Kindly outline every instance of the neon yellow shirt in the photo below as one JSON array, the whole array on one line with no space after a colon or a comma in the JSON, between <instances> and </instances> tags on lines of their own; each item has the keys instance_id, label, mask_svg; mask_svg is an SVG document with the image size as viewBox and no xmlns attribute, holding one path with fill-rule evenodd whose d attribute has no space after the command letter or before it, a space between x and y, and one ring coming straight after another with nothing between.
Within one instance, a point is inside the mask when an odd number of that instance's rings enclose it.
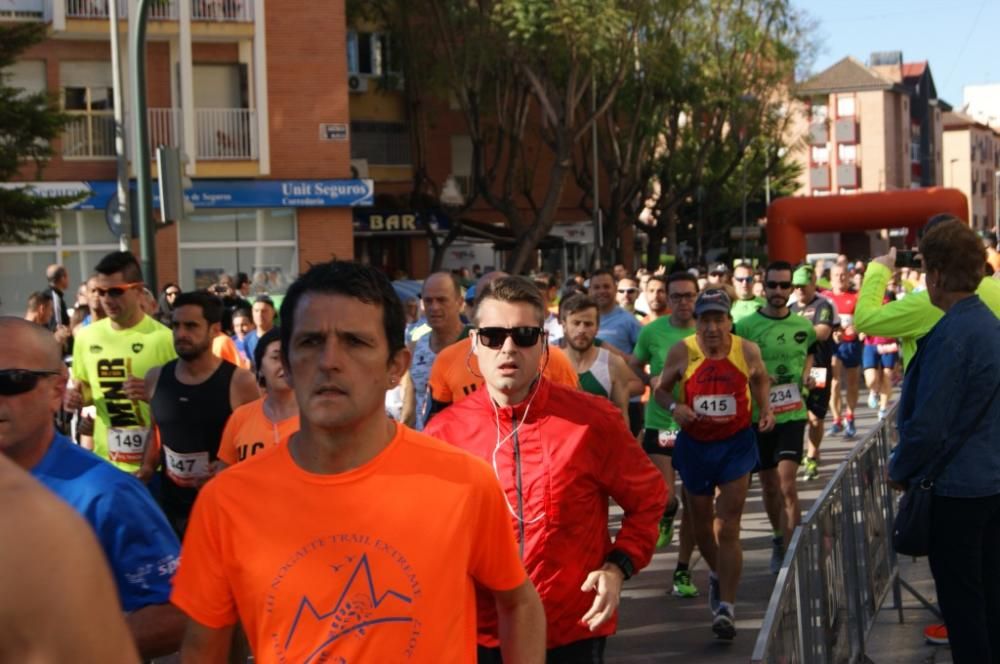
<instances>
[{"instance_id":1,"label":"neon yellow shirt","mask_svg":"<svg viewBox=\"0 0 1000 664\"><path fill-rule=\"evenodd\" d=\"M141 378L152 368L160 366L177 357L174 349L171 330L148 316L144 316L139 324L124 330L114 330L107 318L84 327L75 339L72 371L74 379L88 384L97 410L94 437L94 452L123 470L133 472L140 467L145 447L149 440L151 419L148 402L128 400L123 391L124 381L130 376Z\"/></svg>"},{"instance_id":2,"label":"neon yellow shirt","mask_svg":"<svg viewBox=\"0 0 1000 664\"><path fill-rule=\"evenodd\" d=\"M915 354L918 340L928 334L945 313L932 304L926 291L910 293L904 298L883 304L883 296L893 271L879 263L871 262L868 266L857 301L854 317L854 326L859 332L872 336L901 338L904 369ZM984 276L976 292L985 304L1000 318L1000 281Z\"/></svg>"}]
</instances>

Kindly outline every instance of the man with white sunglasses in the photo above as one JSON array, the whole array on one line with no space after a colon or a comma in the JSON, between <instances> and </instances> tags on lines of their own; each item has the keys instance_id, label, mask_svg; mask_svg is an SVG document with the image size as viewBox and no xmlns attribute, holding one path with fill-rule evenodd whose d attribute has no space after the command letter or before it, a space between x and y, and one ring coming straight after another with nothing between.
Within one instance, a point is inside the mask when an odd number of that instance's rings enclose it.
<instances>
[{"instance_id":1,"label":"man with white sunglasses","mask_svg":"<svg viewBox=\"0 0 1000 664\"><path fill-rule=\"evenodd\" d=\"M549 350L544 337L545 306L537 287L524 277L509 276L493 281L480 299L471 346L487 386L438 414L428 425L427 432L490 462L504 492L526 570L541 595L546 614L548 662L602 662L607 635L614 634L622 582L649 563L658 534L658 524L667 500L666 484L626 427L620 412L607 400L552 383L541 375ZM496 616L488 602L479 602L479 664L500 662ZM608 501L611 497L625 512L621 528L613 544L608 533Z\"/></svg>"}]
</instances>

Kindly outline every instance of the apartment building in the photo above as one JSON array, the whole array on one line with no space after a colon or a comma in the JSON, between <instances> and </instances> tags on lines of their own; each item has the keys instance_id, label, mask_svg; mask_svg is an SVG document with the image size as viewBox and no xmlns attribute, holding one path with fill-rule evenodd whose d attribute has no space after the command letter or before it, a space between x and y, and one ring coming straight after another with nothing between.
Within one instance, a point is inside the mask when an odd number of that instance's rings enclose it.
<instances>
[{"instance_id":1,"label":"apartment building","mask_svg":"<svg viewBox=\"0 0 1000 664\"><path fill-rule=\"evenodd\" d=\"M473 147L464 117L456 101L443 94L420 96L423 117L416 118L407 106L404 78L390 37L376 25L359 20L347 28L347 53L351 133L351 164L354 174L374 182L374 205L353 209L354 254L358 259L376 265L389 274L421 279L430 271L434 252L430 235L443 239L450 230L447 207L463 207L471 195ZM459 236L443 256L442 268L503 266L506 252L513 248L513 236L503 217L480 199L463 213ZM540 247L540 266L548 271L581 269L588 262L594 242L593 224L587 211L580 208L583 193L569 180L556 216L556 226ZM529 129L525 143L526 162L534 166L536 201L542 200L549 155L534 129ZM425 164L430 183L414 203L414 168L418 161ZM534 212L527 200L517 200L521 213L529 220Z\"/></svg>"},{"instance_id":2,"label":"apartment building","mask_svg":"<svg viewBox=\"0 0 1000 664\"><path fill-rule=\"evenodd\" d=\"M372 204L372 182L351 173L346 20L343 0L319 4L298 0L156 0L149 11L146 79L151 149L159 145L180 146L188 160L186 170L194 185L187 194L195 209L183 221L157 230L158 283L178 282L185 290L210 284L222 272L246 272L260 291L280 292L308 263L353 255L351 207ZM27 52L8 73L18 88L53 93L72 118L40 183L26 170L23 179L40 192L79 192L86 198L53 218L58 234L54 241L30 246L0 246L0 312L19 313L27 294L44 286L44 267L53 262L68 266L73 285L86 278L101 255L119 246L109 224L116 179L110 30L117 25L124 51L136 0L119 0L119 16L110 18L107 0L12 0L14 9L0 12L0 21L38 21L47 24L50 37ZM132 152L130 108L125 94L124 108ZM123 62L123 81L128 81L128 62Z\"/></svg>"},{"instance_id":3,"label":"apartment building","mask_svg":"<svg viewBox=\"0 0 1000 664\"><path fill-rule=\"evenodd\" d=\"M803 167L797 195L820 196L913 188L941 184L941 111L950 108L938 99L927 63L903 64L901 54L873 54L873 66L867 66L853 57L847 57L797 86L796 95L801 105L796 132L806 140L791 153ZM889 233L885 230L866 233L834 233L810 235L808 239L809 251L846 253L859 257L869 256L887 246Z\"/></svg>"},{"instance_id":4,"label":"apartment building","mask_svg":"<svg viewBox=\"0 0 1000 664\"><path fill-rule=\"evenodd\" d=\"M994 231L997 225L996 188L996 179L1000 169L1000 132L964 113L956 112L946 112L943 117L944 185L961 190L969 201L969 221L975 231Z\"/></svg>"}]
</instances>

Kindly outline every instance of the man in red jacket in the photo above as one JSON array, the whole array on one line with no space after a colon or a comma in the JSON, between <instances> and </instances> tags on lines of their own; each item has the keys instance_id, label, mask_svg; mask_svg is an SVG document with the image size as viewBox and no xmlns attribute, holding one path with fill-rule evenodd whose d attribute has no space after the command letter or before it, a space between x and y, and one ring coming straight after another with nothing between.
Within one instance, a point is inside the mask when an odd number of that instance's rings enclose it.
<instances>
[{"instance_id":1,"label":"man in red jacket","mask_svg":"<svg viewBox=\"0 0 1000 664\"><path fill-rule=\"evenodd\" d=\"M539 374L548 350L542 325L546 314L543 299L533 283L522 277L505 277L492 282L477 311L472 345L487 387L444 410L428 424L426 433L458 446L490 462L503 489L526 568L543 601L546 613L548 662L602 662L606 638L615 631L622 582L650 562L658 534L658 523L667 502L667 486L626 427L619 411L607 400L554 384ZM489 600L479 602L479 664L500 662L495 608ZM612 497L625 513L620 532L612 543L608 533L608 497Z\"/></svg>"}]
</instances>

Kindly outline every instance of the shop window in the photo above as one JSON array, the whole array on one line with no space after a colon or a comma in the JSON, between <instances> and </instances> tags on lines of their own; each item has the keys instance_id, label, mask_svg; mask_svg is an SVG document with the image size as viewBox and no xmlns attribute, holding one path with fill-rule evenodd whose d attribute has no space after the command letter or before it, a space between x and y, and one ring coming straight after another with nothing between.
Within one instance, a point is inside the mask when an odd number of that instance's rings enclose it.
<instances>
[{"instance_id":1,"label":"shop window","mask_svg":"<svg viewBox=\"0 0 1000 664\"><path fill-rule=\"evenodd\" d=\"M221 273L245 272L251 278L251 293L283 293L295 278L298 269L296 218L294 209L288 208L269 209L197 210L178 224L178 250L179 280L183 290L203 288L215 283Z\"/></svg>"},{"instance_id":2,"label":"shop window","mask_svg":"<svg viewBox=\"0 0 1000 664\"><path fill-rule=\"evenodd\" d=\"M0 245L0 314L23 315L28 296L33 292L46 288L45 270L50 264L59 263L66 267L70 277L70 288L67 294L67 304L71 304L75 299L76 288L92 274L94 268L104 255L119 248L117 240L107 227L104 211L81 211L65 210L56 213L54 220L56 235L54 239L29 245Z\"/></svg>"}]
</instances>

